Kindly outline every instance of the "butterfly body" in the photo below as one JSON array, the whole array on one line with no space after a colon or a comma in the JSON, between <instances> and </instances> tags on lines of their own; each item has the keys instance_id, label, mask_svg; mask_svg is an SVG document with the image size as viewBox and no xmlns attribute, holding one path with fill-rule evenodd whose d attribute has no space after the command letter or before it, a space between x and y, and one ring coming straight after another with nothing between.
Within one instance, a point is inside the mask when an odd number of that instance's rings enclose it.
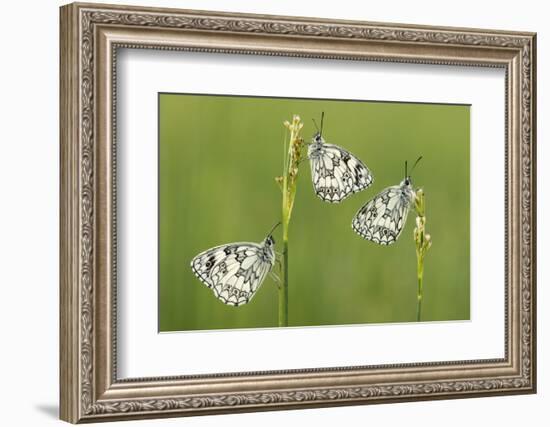
<instances>
[{"instance_id":1,"label":"butterfly body","mask_svg":"<svg viewBox=\"0 0 550 427\"><path fill-rule=\"evenodd\" d=\"M381 245L388 245L393 243L397 240L403 229L411 206L414 202L415 196L415 191L410 177L406 177L399 185L386 188L363 206L357 213L352 222L352 227L357 234L366 239Z\"/></svg>"},{"instance_id":2,"label":"butterfly body","mask_svg":"<svg viewBox=\"0 0 550 427\"><path fill-rule=\"evenodd\" d=\"M360 191L366 188L372 184L373 178L368 168L364 165L362 161L346 150L336 145L325 142L320 133L316 133L308 149L308 157L310 161L312 179L315 192L321 200L337 204L352 194Z\"/></svg>"},{"instance_id":3,"label":"butterfly body","mask_svg":"<svg viewBox=\"0 0 550 427\"><path fill-rule=\"evenodd\" d=\"M248 303L253 297L274 265L276 259L274 247L275 242L272 236L268 235L261 243L243 242L232 243L218 246L207 250L197 255L191 262L191 267L197 278L213 291L216 297L225 304L237 306Z\"/></svg>"}]
</instances>

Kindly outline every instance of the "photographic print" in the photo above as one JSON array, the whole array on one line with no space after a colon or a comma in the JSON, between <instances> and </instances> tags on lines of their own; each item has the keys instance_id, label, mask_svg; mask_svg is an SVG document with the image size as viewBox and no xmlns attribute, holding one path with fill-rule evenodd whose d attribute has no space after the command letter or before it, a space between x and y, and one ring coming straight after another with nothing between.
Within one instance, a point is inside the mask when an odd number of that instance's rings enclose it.
<instances>
[{"instance_id":1,"label":"photographic print","mask_svg":"<svg viewBox=\"0 0 550 427\"><path fill-rule=\"evenodd\" d=\"M294 327L400 322L469 320L470 316L470 105L165 93L159 93L159 332L295 326Z\"/></svg>"}]
</instances>

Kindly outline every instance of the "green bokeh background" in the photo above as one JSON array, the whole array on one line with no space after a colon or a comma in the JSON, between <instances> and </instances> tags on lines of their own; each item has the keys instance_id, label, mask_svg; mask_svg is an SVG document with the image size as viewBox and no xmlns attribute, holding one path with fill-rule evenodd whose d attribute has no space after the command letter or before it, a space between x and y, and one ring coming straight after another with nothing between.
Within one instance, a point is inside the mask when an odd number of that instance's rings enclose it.
<instances>
[{"instance_id":1,"label":"green bokeh background","mask_svg":"<svg viewBox=\"0 0 550 427\"><path fill-rule=\"evenodd\" d=\"M402 235L394 245L383 247L360 238L351 228L351 219L359 208L385 187L398 184L403 178L405 159L412 163L419 155L424 157L412 175L414 185L425 189L427 208L427 231L432 235L433 245L426 258L424 284L423 320L434 321L470 319L469 199L470 106L453 105L164 94L159 95L159 331L277 327L278 292L275 283L268 277L249 304L239 307L226 306L214 297L213 293L194 276L189 265L191 259L200 252L216 245L240 241L260 242L273 224L280 220L281 193L273 178L282 174L283 160L284 121L299 113L304 123L303 136L308 139L316 132L311 118L319 119L321 112L325 112L323 135L327 141L344 147L363 160L374 174L374 185L336 205L322 202L313 193L308 160L301 164L296 201L290 226L289 247L289 326L331 325L414 321L416 316L416 258L413 237L415 215L412 210ZM273 236L280 243L280 227Z\"/></svg>"}]
</instances>

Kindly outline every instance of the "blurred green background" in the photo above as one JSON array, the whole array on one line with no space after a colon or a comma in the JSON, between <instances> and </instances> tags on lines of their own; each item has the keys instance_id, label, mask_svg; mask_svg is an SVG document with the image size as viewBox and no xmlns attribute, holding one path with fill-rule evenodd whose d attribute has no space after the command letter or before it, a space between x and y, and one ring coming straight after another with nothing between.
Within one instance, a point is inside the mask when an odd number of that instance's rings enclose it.
<instances>
[{"instance_id":1,"label":"blurred green background","mask_svg":"<svg viewBox=\"0 0 550 427\"><path fill-rule=\"evenodd\" d=\"M323 135L327 141L344 147L364 161L374 174L374 185L336 205L323 202L313 193L308 160L301 164L296 200L290 227L289 248L289 326L328 325L414 321L416 316L416 258L413 237L415 214L411 209L404 232L394 245L383 247L362 239L351 229L351 220L359 208L385 187L398 184L403 178L405 159L410 163L423 156L413 175L414 185L425 189L427 209L427 231L432 235L433 245L425 260L423 320L433 321L470 319L469 202L470 107L463 105L453 105L166 94L159 95L159 331L277 327L278 294L275 283L268 277L249 304L237 307L223 305L194 275L189 265L191 259L200 252L216 245L240 241L261 242L273 224L280 220L281 193L273 178L282 174L283 162L284 121L299 113L304 123L303 135L308 141L315 131L311 118L319 121L321 112L325 112ZM280 227L273 236L280 243Z\"/></svg>"}]
</instances>

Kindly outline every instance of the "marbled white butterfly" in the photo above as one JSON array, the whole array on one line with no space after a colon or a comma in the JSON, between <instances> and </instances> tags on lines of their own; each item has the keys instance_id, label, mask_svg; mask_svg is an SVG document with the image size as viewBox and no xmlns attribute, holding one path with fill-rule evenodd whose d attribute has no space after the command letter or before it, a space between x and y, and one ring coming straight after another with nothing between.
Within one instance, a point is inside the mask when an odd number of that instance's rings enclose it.
<instances>
[{"instance_id":1,"label":"marbled white butterfly","mask_svg":"<svg viewBox=\"0 0 550 427\"><path fill-rule=\"evenodd\" d=\"M196 276L213 291L215 296L225 304L237 306L248 303L253 297L274 265L276 258L274 249L275 241L272 236L273 230L279 225L278 223L261 243L245 242L232 243L218 246L207 250L197 255L191 262L191 267ZM279 279L273 272L275 280Z\"/></svg>"},{"instance_id":2,"label":"marbled white butterfly","mask_svg":"<svg viewBox=\"0 0 550 427\"><path fill-rule=\"evenodd\" d=\"M358 235L366 239L382 245L388 245L394 243L398 238L404 227L411 204L414 203L415 193L411 177L407 172L407 163L405 163L405 179L398 185L389 187L385 189L364 205L357 213L353 219L352 223L352 227ZM422 157L419 157L413 166L413 170L416 165Z\"/></svg>"},{"instance_id":3,"label":"marbled white butterfly","mask_svg":"<svg viewBox=\"0 0 550 427\"><path fill-rule=\"evenodd\" d=\"M321 127L313 137L308 149L308 157L310 161L312 180L315 192L319 198L325 201L337 204L352 194L360 191L370 186L373 181L373 176L369 170L362 161L346 150L336 145L327 143L322 136L322 131L324 114L322 114L321 123Z\"/></svg>"}]
</instances>

